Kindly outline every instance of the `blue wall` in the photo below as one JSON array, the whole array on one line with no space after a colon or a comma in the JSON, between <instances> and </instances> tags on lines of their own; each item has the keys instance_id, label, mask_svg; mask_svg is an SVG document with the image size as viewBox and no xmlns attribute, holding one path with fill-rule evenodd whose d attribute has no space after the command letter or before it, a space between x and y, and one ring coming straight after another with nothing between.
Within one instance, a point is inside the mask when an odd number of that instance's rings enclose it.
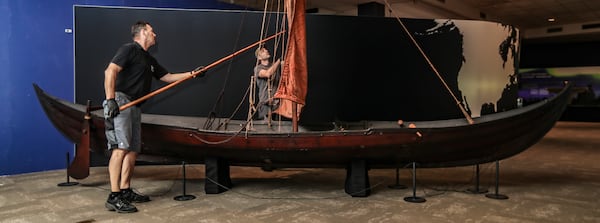
<instances>
[{"instance_id":1,"label":"blue wall","mask_svg":"<svg viewBox=\"0 0 600 223\"><path fill-rule=\"evenodd\" d=\"M0 73L0 175L8 175L66 168L66 153L73 154L74 145L59 133L47 118L37 100L32 84L36 83L43 89L53 95L68 100L74 101L74 78L73 33L65 33L65 29L73 29L73 5L123 6L172 8L239 9L237 7L212 0L110 0L81 1L73 0L0 0L0 65L3 69Z\"/></svg>"}]
</instances>

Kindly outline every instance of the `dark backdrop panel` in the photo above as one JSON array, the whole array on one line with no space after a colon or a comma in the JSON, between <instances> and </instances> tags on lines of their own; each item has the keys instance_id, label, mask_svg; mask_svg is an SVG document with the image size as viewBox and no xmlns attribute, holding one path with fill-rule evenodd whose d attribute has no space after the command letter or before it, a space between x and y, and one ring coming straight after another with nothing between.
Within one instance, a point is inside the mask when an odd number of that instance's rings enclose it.
<instances>
[{"instance_id":1,"label":"dark backdrop panel","mask_svg":"<svg viewBox=\"0 0 600 223\"><path fill-rule=\"evenodd\" d=\"M323 16L315 15L307 17L309 82L309 90L306 108L303 114L317 120L396 120L400 119L423 120L444 119L461 116L449 93L445 89L416 47L409 39L395 19L386 18L343 16ZM443 73L448 75L444 77L457 93L457 77L462 61L462 44L455 38L460 36L453 34L427 36L429 37L414 34L437 25L431 20L408 20L404 21L420 44L423 49Z\"/></svg>"},{"instance_id":2,"label":"dark backdrop panel","mask_svg":"<svg viewBox=\"0 0 600 223\"><path fill-rule=\"evenodd\" d=\"M429 120L462 117L460 111L451 97L416 47L409 39L395 19L386 18L307 15L308 85L307 104L302 114L301 121L306 123L310 122L340 120ZM158 36L158 44L149 51L171 72L188 71L199 65L207 65L258 40L263 13L228 11L198 11L79 7L75 9L76 21L76 99L79 104L91 99L95 105L104 99L103 80L103 71L119 46L130 41L129 28L137 19L151 22ZM205 77L190 80L149 100L142 109L147 113L205 116L212 112L221 117L229 117L238 105L243 104L234 117L245 119L248 107L245 95L255 62L253 49L209 71ZM458 31L450 31L435 35L418 35L437 25L433 20L408 20L403 20L434 64L457 96L461 99L456 81L462 62L462 37ZM272 15L269 30L273 34L275 19ZM266 46L273 50L273 40ZM164 85L156 81L154 88Z\"/></svg>"},{"instance_id":3,"label":"dark backdrop panel","mask_svg":"<svg viewBox=\"0 0 600 223\"><path fill-rule=\"evenodd\" d=\"M76 19L76 101L81 104L90 98L96 105L104 99L104 70L117 50L123 43L131 42L130 27L136 20L145 20L151 23L157 34L157 44L149 50L165 68L174 73L178 72L189 71L200 65L207 65L238 50L258 40L260 33L260 23L247 21L259 21L260 15L253 13L226 13L214 11L155 10L124 8L101 8L79 7L75 9ZM205 77L190 80L150 99L143 107L146 113L188 115L205 115L213 109L213 105L224 87L227 91L222 96L223 110L230 111L237 105L247 88L255 60L251 51L224 63L209 71ZM165 85L166 83L154 81L154 89Z\"/></svg>"}]
</instances>

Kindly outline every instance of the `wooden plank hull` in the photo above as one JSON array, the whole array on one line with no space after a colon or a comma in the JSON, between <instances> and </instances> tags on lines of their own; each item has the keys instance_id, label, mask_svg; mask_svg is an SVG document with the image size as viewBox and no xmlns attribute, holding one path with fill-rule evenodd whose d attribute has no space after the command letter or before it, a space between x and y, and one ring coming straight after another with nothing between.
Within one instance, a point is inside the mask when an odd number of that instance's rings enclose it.
<instances>
[{"instance_id":1,"label":"wooden plank hull","mask_svg":"<svg viewBox=\"0 0 600 223\"><path fill-rule=\"evenodd\" d=\"M275 122L272 127L259 123L254 123L251 131L245 131L246 121L232 120L220 125L219 129L205 129L201 127L206 123L207 118L142 114L143 148L139 159L152 162L175 161L185 161L189 163L203 163L206 157L216 157L226 159L230 165L269 167L345 167L353 160L365 160L371 168L390 168L401 167L416 161L420 167L446 167L472 165L504 159L522 152L537 142L552 128L563 112L569 100L571 86L567 85L559 94L552 98L532 105L504 112L487 115L474 119L474 124L467 123L466 119L413 122L418 128L409 128L400 126L395 122L378 121L350 123L327 123L319 125L301 126L298 132L291 132L291 122ZM86 107L59 99L47 94L35 84L34 86L39 100L47 116L58 130L72 142L79 143ZM90 146L93 151L101 153L106 152L106 139L104 133L104 122L101 111L94 111L90 123Z\"/></svg>"}]
</instances>

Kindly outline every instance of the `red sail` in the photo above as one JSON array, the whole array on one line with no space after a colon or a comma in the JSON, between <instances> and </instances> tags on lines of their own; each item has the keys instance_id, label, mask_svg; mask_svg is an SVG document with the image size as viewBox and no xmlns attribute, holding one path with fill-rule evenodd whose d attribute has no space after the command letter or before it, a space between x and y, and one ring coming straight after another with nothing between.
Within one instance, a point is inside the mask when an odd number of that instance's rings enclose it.
<instances>
[{"instance_id":1,"label":"red sail","mask_svg":"<svg viewBox=\"0 0 600 223\"><path fill-rule=\"evenodd\" d=\"M293 118L292 106L297 106L297 118L299 118L301 109L305 103L307 88L307 71L306 48L305 10L305 0L298 0L296 1L286 1L286 7L288 22L288 42L283 70L281 77L280 83L274 97L280 99L280 107L274 112L288 118Z\"/></svg>"}]
</instances>

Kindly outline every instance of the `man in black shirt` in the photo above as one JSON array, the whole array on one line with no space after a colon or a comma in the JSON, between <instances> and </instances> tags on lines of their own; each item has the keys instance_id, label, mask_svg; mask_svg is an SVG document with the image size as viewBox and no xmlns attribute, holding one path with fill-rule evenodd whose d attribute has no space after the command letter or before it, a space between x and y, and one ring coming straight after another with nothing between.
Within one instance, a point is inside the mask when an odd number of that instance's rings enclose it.
<instances>
[{"instance_id":1,"label":"man in black shirt","mask_svg":"<svg viewBox=\"0 0 600 223\"><path fill-rule=\"evenodd\" d=\"M172 74L159 64L153 56L148 53L148 49L156 43L156 36L151 25L143 20L132 25L131 32L134 42L125 44L120 47L106 69L104 85L106 99L103 103L106 126L105 131L111 156L108 167L111 187L111 192L105 204L107 209L121 213L137 212L137 208L131 202L145 202L150 201L149 196L138 194L131 189L130 184L137 156L141 149L141 112L139 104L120 111L119 107L150 93L152 77L165 82L173 82L191 76L195 77L200 74L199 70L188 72Z\"/></svg>"}]
</instances>

